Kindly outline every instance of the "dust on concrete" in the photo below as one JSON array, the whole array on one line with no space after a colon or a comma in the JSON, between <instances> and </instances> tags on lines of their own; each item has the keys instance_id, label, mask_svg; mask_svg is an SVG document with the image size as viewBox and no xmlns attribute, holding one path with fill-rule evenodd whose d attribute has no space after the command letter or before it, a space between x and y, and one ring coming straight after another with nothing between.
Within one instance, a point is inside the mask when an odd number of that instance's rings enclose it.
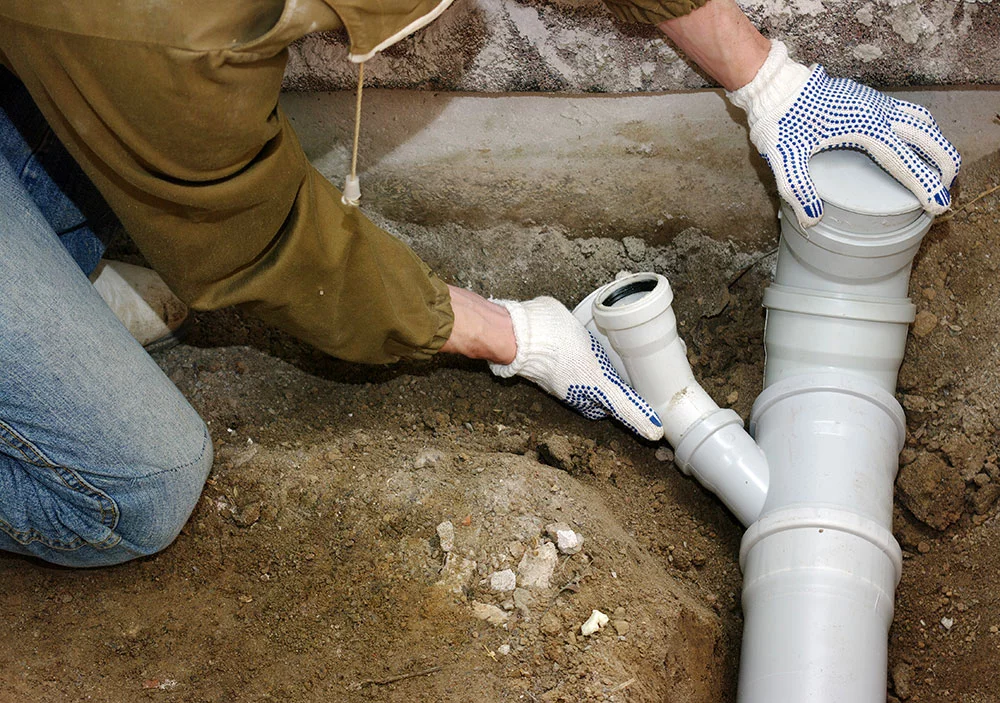
<instances>
[{"instance_id":1,"label":"dust on concrete","mask_svg":"<svg viewBox=\"0 0 1000 703\"><path fill-rule=\"evenodd\" d=\"M157 357L164 370L208 421L218 458L201 501L178 541L161 555L109 569L74 572L7 555L0 556L0 609L11 636L0 643L0 700L353 701L733 701L739 650L739 526L718 502L676 470L667 449L637 440L612 422L588 422L526 383L493 379L480 364L442 357L430 363L367 368L337 362L232 311L198 315L187 344ZM988 196L932 229L915 265L912 292L924 322L910 339L898 390L909 417L894 526L906 558L890 643L891 697L907 701L995 701L997 649L1000 645L1000 519L997 433L1000 303L996 296L1000 201ZM519 297L548 293L571 303L621 269L661 271L673 280L678 316L696 373L716 400L746 416L761 384L763 362L761 293L774 258L766 251L744 251L692 228L659 245L634 239L572 238L561 228L503 226L475 237L460 228L389 223L444 275L487 293ZM525 554L548 555L547 578L533 587L495 591L493 574L524 569ZM1000 152L966 167L958 204L1000 182ZM584 538L580 552L559 553L545 527L562 522ZM609 624L588 637L579 628L595 609L609 615ZM518 276L495 277L496 261L519 262ZM455 535L443 544L437 526L448 521Z\"/></svg>"}]
</instances>

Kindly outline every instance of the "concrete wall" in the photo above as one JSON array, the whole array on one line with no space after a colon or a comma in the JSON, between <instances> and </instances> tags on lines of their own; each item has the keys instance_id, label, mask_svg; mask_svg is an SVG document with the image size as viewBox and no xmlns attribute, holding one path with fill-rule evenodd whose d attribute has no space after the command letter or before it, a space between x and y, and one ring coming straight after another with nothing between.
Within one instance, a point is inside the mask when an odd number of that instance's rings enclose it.
<instances>
[{"instance_id":1,"label":"concrete wall","mask_svg":"<svg viewBox=\"0 0 1000 703\"><path fill-rule=\"evenodd\" d=\"M536 244L538 239L588 238L641 242L651 248L668 244L693 227L717 242L731 242L739 251L763 251L775 246L777 197L770 172L749 141L742 113L728 105L718 91L700 91L668 95L588 96L519 95L489 96L423 91L372 91L366 94L359 164L364 212L422 228L420 253L449 263L477 253L488 239L523 236ZM351 93L287 93L282 100L310 160L334 183L340 186L349 167L354 105ZM969 166L996 151L1000 138L1000 87L970 90L924 89L893 94L930 108ZM536 254L529 244L504 260L508 278ZM955 194L958 203L968 198L960 185ZM430 251L431 242L438 242L439 252Z\"/></svg>"},{"instance_id":2,"label":"concrete wall","mask_svg":"<svg viewBox=\"0 0 1000 703\"><path fill-rule=\"evenodd\" d=\"M670 47L654 27L616 23L599 0L455 0L454 6L429 27L369 63L367 71L372 86L491 92L543 91L550 92L640 92L699 88L711 85ZM876 86L1000 83L1000 0L767 0L740 3L767 35L785 40L800 61L824 63L831 74L851 76ZM331 90L353 87L356 69L346 61L346 36L313 34L292 48L285 87L296 90Z\"/></svg>"}]
</instances>

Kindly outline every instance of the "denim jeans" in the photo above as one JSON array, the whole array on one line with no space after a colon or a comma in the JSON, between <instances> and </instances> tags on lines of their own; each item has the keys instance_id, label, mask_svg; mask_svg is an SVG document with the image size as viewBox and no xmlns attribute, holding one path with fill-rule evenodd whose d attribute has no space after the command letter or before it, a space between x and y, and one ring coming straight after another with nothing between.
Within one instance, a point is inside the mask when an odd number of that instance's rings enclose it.
<instances>
[{"instance_id":1,"label":"denim jeans","mask_svg":"<svg viewBox=\"0 0 1000 703\"><path fill-rule=\"evenodd\" d=\"M212 445L204 422L108 308L62 243L45 211L48 202L39 207L7 160L0 157L0 366L0 549L36 557L65 566L104 566L159 551L174 540L197 502L212 461Z\"/></svg>"},{"instance_id":2,"label":"denim jeans","mask_svg":"<svg viewBox=\"0 0 1000 703\"><path fill-rule=\"evenodd\" d=\"M35 106L26 88L11 74L0 66L0 157L7 161L64 246L88 276L96 267L107 246L107 238L100 226L113 217L94 187L56 137Z\"/></svg>"}]
</instances>

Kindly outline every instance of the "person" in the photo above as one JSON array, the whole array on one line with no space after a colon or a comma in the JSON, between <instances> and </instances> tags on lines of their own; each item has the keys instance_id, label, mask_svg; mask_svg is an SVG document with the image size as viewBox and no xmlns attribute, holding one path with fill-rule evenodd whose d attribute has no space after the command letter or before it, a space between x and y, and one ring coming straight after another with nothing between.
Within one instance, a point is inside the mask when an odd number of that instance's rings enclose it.
<instances>
[{"instance_id":1,"label":"person","mask_svg":"<svg viewBox=\"0 0 1000 703\"><path fill-rule=\"evenodd\" d=\"M0 67L0 158L6 160L30 198L40 209L45 219L77 264L89 277L98 293L130 332L148 352L161 351L178 343L185 330L188 308L153 270L123 262L103 259L114 224L113 218L89 180L85 177L34 106L26 90L8 71Z\"/></svg>"},{"instance_id":2,"label":"person","mask_svg":"<svg viewBox=\"0 0 1000 703\"><path fill-rule=\"evenodd\" d=\"M605 353L561 303L545 297L523 302L490 300L444 282L398 240L374 225L309 164L277 100L289 43L309 32L346 28L352 61L362 62L416 31L444 12L452 0L220 0L122 4L104 0L34 3L0 0L0 61L22 82L46 120L169 287L196 310L235 305L341 359L379 364L449 352L487 361L497 376L524 376L592 419L612 415L642 436L655 441L663 434L654 411L613 372ZM156 552L173 541L194 507L211 464L211 440L201 419L104 303L8 162L0 158L0 227L9 251L0 262L0 325L0 450L0 548L70 566L101 566ZM822 218L822 206L808 177L808 158L819 149L846 146L865 149L918 196L928 212L944 211L961 161L926 110L791 61L784 46L759 34L733 0L605 0L621 19L655 24L728 91L732 101L746 110L752 139L772 167L781 193L806 225Z\"/></svg>"}]
</instances>

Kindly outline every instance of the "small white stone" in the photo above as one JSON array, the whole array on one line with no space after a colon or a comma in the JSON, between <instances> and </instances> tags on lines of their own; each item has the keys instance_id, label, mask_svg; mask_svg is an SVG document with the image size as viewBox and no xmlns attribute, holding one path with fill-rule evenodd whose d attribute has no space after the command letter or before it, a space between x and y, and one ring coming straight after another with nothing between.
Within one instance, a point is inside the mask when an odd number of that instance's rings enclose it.
<instances>
[{"instance_id":1,"label":"small white stone","mask_svg":"<svg viewBox=\"0 0 1000 703\"><path fill-rule=\"evenodd\" d=\"M506 592L515 590L516 586L516 574L510 569L506 569L502 571L494 572L490 577L490 584L491 590L501 592Z\"/></svg>"},{"instance_id":2,"label":"small white stone","mask_svg":"<svg viewBox=\"0 0 1000 703\"><path fill-rule=\"evenodd\" d=\"M866 26L871 27L874 21L874 9L873 4L869 2L856 11L855 16L858 22Z\"/></svg>"},{"instance_id":3,"label":"small white stone","mask_svg":"<svg viewBox=\"0 0 1000 703\"><path fill-rule=\"evenodd\" d=\"M510 644L502 644L497 649L497 653L504 656L509 655L510 651Z\"/></svg>"},{"instance_id":4,"label":"small white stone","mask_svg":"<svg viewBox=\"0 0 1000 703\"><path fill-rule=\"evenodd\" d=\"M943 617L940 622L945 629L950 631L954 624L954 619L949 617Z\"/></svg>"},{"instance_id":5,"label":"small white stone","mask_svg":"<svg viewBox=\"0 0 1000 703\"><path fill-rule=\"evenodd\" d=\"M575 531L570 530L568 531L559 531L557 538L557 546L560 552L564 554L570 555L579 553L582 549L583 543L583 536Z\"/></svg>"},{"instance_id":6,"label":"small white stone","mask_svg":"<svg viewBox=\"0 0 1000 703\"><path fill-rule=\"evenodd\" d=\"M493 625L498 626L505 624L509 618L509 614L505 612L495 605L482 603L474 600L471 605L473 616L478 619L484 620Z\"/></svg>"},{"instance_id":7,"label":"small white stone","mask_svg":"<svg viewBox=\"0 0 1000 703\"><path fill-rule=\"evenodd\" d=\"M436 531L440 541L441 547L444 552L448 552L452 551L454 547L455 529L453 524L449 521L444 521L437 526Z\"/></svg>"},{"instance_id":8,"label":"small white stone","mask_svg":"<svg viewBox=\"0 0 1000 703\"><path fill-rule=\"evenodd\" d=\"M610 617L598 610L593 610L591 615L585 623L581 627L581 634L584 636L590 636L599 630L608 623Z\"/></svg>"},{"instance_id":9,"label":"small white stone","mask_svg":"<svg viewBox=\"0 0 1000 703\"><path fill-rule=\"evenodd\" d=\"M674 453L669 447L662 443L656 450L654 455L657 460L663 462L669 462L674 461Z\"/></svg>"},{"instance_id":10,"label":"small white stone","mask_svg":"<svg viewBox=\"0 0 1000 703\"><path fill-rule=\"evenodd\" d=\"M559 552L569 555L575 554L581 551L583 544L583 537L565 523L552 523L546 527L546 533L558 546Z\"/></svg>"},{"instance_id":11,"label":"small white stone","mask_svg":"<svg viewBox=\"0 0 1000 703\"><path fill-rule=\"evenodd\" d=\"M526 551L518 565L517 573L522 586L526 588L538 588L542 589L550 587L550 580L558 561L558 553L555 545L549 542L543 542L535 549Z\"/></svg>"}]
</instances>

